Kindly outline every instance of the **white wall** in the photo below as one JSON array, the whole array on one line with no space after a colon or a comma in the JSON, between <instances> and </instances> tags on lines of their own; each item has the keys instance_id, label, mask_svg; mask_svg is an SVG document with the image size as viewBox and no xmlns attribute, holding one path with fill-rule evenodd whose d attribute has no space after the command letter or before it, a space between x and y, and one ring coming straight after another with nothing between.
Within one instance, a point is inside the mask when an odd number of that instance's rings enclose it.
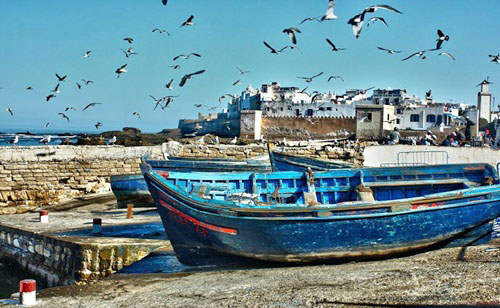
<instances>
[{"instance_id":1,"label":"white wall","mask_svg":"<svg viewBox=\"0 0 500 308\"><path fill-rule=\"evenodd\" d=\"M500 162L500 150L488 148L489 147L456 147L421 146L403 145L385 145L381 146L369 146L364 149L364 166L373 167L377 167L384 163L397 163L397 155L399 152L418 151L447 151L449 158L449 163L488 163L495 167L498 162Z\"/></svg>"}]
</instances>

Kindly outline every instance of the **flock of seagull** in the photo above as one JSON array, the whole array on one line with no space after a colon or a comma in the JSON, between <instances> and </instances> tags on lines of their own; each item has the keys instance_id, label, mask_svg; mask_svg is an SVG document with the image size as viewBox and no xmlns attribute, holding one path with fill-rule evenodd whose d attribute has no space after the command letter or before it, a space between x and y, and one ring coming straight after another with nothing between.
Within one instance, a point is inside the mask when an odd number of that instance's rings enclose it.
<instances>
[{"instance_id":1,"label":"flock of seagull","mask_svg":"<svg viewBox=\"0 0 500 308\"><path fill-rule=\"evenodd\" d=\"M335 0L328 0L328 6L324 14L312 17L306 17L297 26L285 28L281 31L289 37L291 44L276 48L264 40L263 45L268 49L271 54L278 55L288 50L302 51L297 47L299 34L304 34L298 27L304 23L316 21L320 23L337 20L339 16L335 15ZM397 9L388 5L372 5L364 9L346 22L351 26L355 39L359 38L366 23L366 27L377 22L389 27L386 19L380 16L374 16L378 11L383 10L398 14L404 14ZM419 50L400 60L406 61L415 57L426 60L428 53L435 52L440 56L446 56L452 60L456 58L450 53L441 50L446 43L451 37L438 28L435 48ZM57 84L45 98L46 102L50 102L57 97L63 84L67 83L68 75L56 73ZM153 111L159 108L166 109L179 95L166 95L159 98L149 95L154 104ZM176 55L172 60L173 64L169 66L174 70L182 68L178 60L188 60L192 57L202 58L202 54L195 52ZM133 37L124 37L123 41L129 44L128 48L121 49L126 59L140 55L131 46L134 42ZM178 87L184 87L188 81L205 73L205 69L201 69L194 72L185 74L178 83ZM212 107L201 104L194 104L196 108L209 107L211 111L221 107L222 100L226 98L234 99L235 95L225 94L218 98L218 106ZM69 112L78 110L72 106L69 106L57 114L64 120L70 122ZM332 52L339 52L347 49L339 47L329 38L324 38ZM194 26L195 15L190 15L180 26L180 28ZM128 63L124 63L115 70L117 78L128 72L127 67ZM79 90L94 83L92 80L82 79L75 84ZM404 51L390 49L378 46L377 49L391 55L399 54ZM296 76L310 84L315 78L322 76L324 71L310 77ZM173 90L175 81L172 77L163 87L168 90ZM150 32L171 36L166 29L155 28ZM102 104L98 102L92 102L82 108L82 112ZM500 54L488 55L493 63L500 63ZM336 75L329 75L327 81L336 80L344 81L343 77ZM93 50L86 50L82 57L86 59L91 57ZM238 73L242 75L251 72L237 67ZM140 119L142 115L135 110L131 115ZM14 116L13 108L9 107L5 110L12 116ZM94 126L98 129L103 126L102 122L97 122ZM231 84L236 86L241 84L241 78ZM163 5L167 6L168 0L161 0ZM309 94L317 96L319 92L315 91ZM34 87L28 86L26 90L31 91ZM306 93L307 86L301 92ZM45 127L49 127L50 123L46 123Z\"/></svg>"}]
</instances>

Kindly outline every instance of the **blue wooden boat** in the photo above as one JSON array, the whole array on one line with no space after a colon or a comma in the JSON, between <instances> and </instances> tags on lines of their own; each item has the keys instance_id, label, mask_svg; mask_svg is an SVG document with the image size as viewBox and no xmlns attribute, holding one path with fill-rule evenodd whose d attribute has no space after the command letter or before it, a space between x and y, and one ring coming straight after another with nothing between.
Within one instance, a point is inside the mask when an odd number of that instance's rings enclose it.
<instances>
[{"instance_id":1,"label":"blue wooden boat","mask_svg":"<svg viewBox=\"0 0 500 308\"><path fill-rule=\"evenodd\" d=\"M268 160L257 159L244 161L219 158L211 159L195 159L171 157L167 160L150 160L146 158L143 159L155 170L190 172L221 172L242 171L265 172L271 172L271 166ZM114 175L110 177L110 182L111 188L117 200L119 208L126 208L128 204L132 204L136 207L150 207L154 206L154 202L150 194L143 176L144 175L140 174L132 174Z\"/></svg>"},{"instance_id":2,"label":"blue wooden boat","mask_svg":"<svg viewBox=\"0 0 500 308\"><path fill-rule=\"evenodd\" d=\"M336 161L313 158L283 153L270 150L269 153L271 164L274 171L299 171L303 172L309 169L316 171L327 171L336 169L355 168L354 164L349 163L340 161Z\"/></svg>"},{"instance_id":3,"label":"blue wooden boat","mask_svg":"<svg viewBox=\"0 0 500 308\"><path fill-rule=\"evenodd\" d=\"M322 262L326 260L389 257L444 247L464 246L487 242L490 238L494 219L500 215L500 184L495 170L488 164L470 164L380 168L341 169L325 172L276 172L268 174L247 173L195 173L159 172L144 164L141 168L164 225L166 232L179 260L186 265L216 264L249 258L283 262ZM370 190L372 201L366 194Z\"/></svg>"}]
</instances>

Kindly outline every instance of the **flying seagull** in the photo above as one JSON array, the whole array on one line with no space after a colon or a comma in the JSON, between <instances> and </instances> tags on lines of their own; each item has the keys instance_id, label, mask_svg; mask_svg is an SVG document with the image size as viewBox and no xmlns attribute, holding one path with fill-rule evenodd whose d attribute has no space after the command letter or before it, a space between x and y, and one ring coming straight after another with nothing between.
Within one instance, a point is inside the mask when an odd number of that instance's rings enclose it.
<instances>
[{"instance_id":1,"label":"flying seagull","mask_svg":"<svg viewBox=\"0 0 500 308\"><path fill-rule=\"evenodd\" d=\"M270 46L267 42L263 41L264 45L268 48L269 48L271 53L278 55L279 53L283 51L287 48L290 48L293 49L297 47L287 45L287 46L284 47L279 50L277 50Z\"/></svg>"},{"instance_id":2,"label":"flying seagull","mask_svg":"<svg viewBox=\"0 0 500 308\"><path fill-rule=\"evenodd\" d=\"M238 67L236 67L237 69L240 73L242 75L246 73L249 73L251 71L245 71Z\"/></svg>"},{"instance_id":3,"label":"flying seagull","mask_svg":"<svg viewBox=\"0 0 500 308\"><path fill-rule=\"evenodd\" d=\"M70 106L71 107L66 107L65 109L65 113L66 112L70 110L72 110L76 111L76 109L74 107Z\"/></svg>"},{"instance_id":4,"label":"flying seagull","mask_svg":"<svg viewBox=\"0 0 500 308\"><path fill-rule=\"evenodd\" d=\"M404 61L405 61L413 57L418 55L421 59L426 59L425 52L428 52L425 50L421 51L419 51L414 53L407 57L401 60Z\"/></svg>"},{"instance_id":5,"label":"flying seagull","mask_svg":"<svg viewBox=\"0 0 500 308\"><path fill-rule=\"evenodd\" d=\"M187 80L192 78L193 76L204 73L205 71L206 70L202 70L189 74L184 75L181 80L179 84L180 87L183 87Z\"/></svg>"},{"instance_id":6,"label":"flying seagull","mask_svg":"<svg viewBox=\"0 0 500 308\"><path fill-rule=\"evenodd\" d=\"M95 129L99 129L102 125L102 123L101 122L97 122L94 126L97 128Z\"/></svg>"},{"instance_id":7,"label":"flying seagull","mask_svg":"<svg viewBox=\"0 0 500 308\"><path fill-rule=\"evenodd\" d=\"M340 79L343 83L344 81L344 79L340 76L330 76L327 81L328 82L332 81L330 80L332 79L336 79L334 80Z\"/></svg>"},{"instance_id":8,"label":"flying seagull","mask_svg":"<svg viewBox=\"0 0 500 308\"><path fill-rule=\"evenodd\" d=\"M375 5L373 6L367 7L363 12L351 18L347 23L351 25L352 27L353 32L356 38L359 38L364 22L365 15L368 13L372 13L377 11L379 9L383 9L392 11L397 13L402 14L400 11L390 6L386 5Z\"/></svg>"},{"instance_id":9,"label":"flying seagull","mask_svg":"<svg viewBox=\"0 0 500 308\"><path fill-rule=\"evenodd\" d=\"M332 51L336 51L347 50L344 48L337 48L327 37L326 39L327 43L332 47Z\"/></svg>"},{"instance_id":10,"label":"flying seagull","mask_svg":"<svg viewBox=\"0 0 500 308\"><path fill-rule=\"evenodd\" d=\"M172 83L173 85L173 79L172 79L165 85L165 89L166 87L167 89L172 90L173 88Z\"/></svg>"},{"instance_id":11,"label":"flying seagull","mask_svg":"<svg viewBox=\"0 0 500 308\"><path fill-rule=\"evenodd\" d=\"M192 26L194 25L193 18L194 20L194 15L191 15L187 20L182 23L180 27L182 28L184 26Z\"/></svg>"},{"instance_id":12,"label":"flying seagull","mask_svg":"<svg viewBox=\"0 0 500 308\"><path fill-rule=\"evenodd\" d=\"M57 113L60 115L69 122L70 122L69 116L68 118L64 113Z\"/></svg>"},{"instance_id":13,"label":"flying seagull","mask_svg":"<svg viewBox=\"0 0 500 308\"><path fill-rule=\"evenodd\" d=\"M45 124L45 128L49 127L50 126L50 122L48 122Z\"/></svg>"},{"instance_id":14,"label":"flying seagull","mask_svg":"<svg viewBox=\"0 0 500 308\"><path fill-rule=\"evenodd\" d=\"M297 78L304 79L306 79L304 80L308 83L312 82L313 79L323 74L323 72L321 72L311 77L303 77L297 76Z\"/></svg>"},{"instance_id":15,"label":"flying seagull","mask_svg":"<svg viewBox=\"0 0 500 308\"><path fill-rule=\"evenodd\" d=\"M325 14L321 17L321 21L328 20L333 20L338 18L334 13L335 1L333 0L329 0L329 5L327 10Z\"/></svg>"},{"instance_id":16,"label":"flying seagull","mask_svg":"<svg viewBox=\"0 0 500 308\"><path fill-rule=\"evenodd\" d=\"M289 37L293 44L297 44L295 32L297 33L301 33L300 29L299 29L295 27L290 27L292 28L287 28L282 31L284 33L288 34Z\"/></svg>"},{"instance_id":17,"label":"flying seagull","mask_svg":"<svg viewBox=\"0 0 500 308\"><path fill-rule=\"evenodd\" d=\"M437 55L443 55L447 56L451 59L455 61L456 60L450 53L446 52L442 52Z\"/></svg>"},{"instance_id":18,"label":"flying seagull","mask_svg":"<svg viewBox=\"0 0 500 308\"><path fill-rule=\"evenodd\" d=\"M201 55L197 53L191 53L187 55L182 54L174 57L173 60L173 61L177 61L176 60L182 57L184 59L189 59L190 55L191 56L201 57Z\"/></svg>"},{"instance_id":19,"label":"flying seagull","mask_svg":"<svg viewBox=\"0 0 500 308\"><path fill-rule=\"evenodd\" d=\"M84 85L89 85L91 83L95 83L91 80L87 80L83 79L81 80L86 84Z\"/></svg>"},{"instance_id":20,"label":"flying seagull","mask_svg":"<svg viewBox=\"0 0 500 308\"><path fill-rule=\"evenodd\" d=\"M381 47L376 47L380 50L385 51L389 54L401 53L403 51L398 51L390 49L388 49Z\"/></svg>"},{"instance_id":21,"label":"flying seagull","mask_svg":"<svg viewBox=\"0 0 500 308\"><path fill-rule=\"evenodd\" d=\"M431 90L427 91L425 95L426 95L426 99L430 99L432 95L432 90L430 89Z\"/></svg>"},{"instance_id":22,"label":"flying seagull","mask_svg":"<svg viewBox=\"0 0 500 308\"><path fill-rule=\"evenodd\" d=\"M384 18L380 17L374 17L370 18L367 24L367 27L369 27L371 23L374 23L375 21L379 21L383 23L386 27L390 27L389 26L385 20Z\"/></svg>"},{"instance_id":23,"label":"flying seagull","mask_svg":"<svg viewBox=\"0 0 500 308\"><path fill-rule=\"evenodd\" d=\"M132 55L136 55L139 53L134 52L132 48L128 48L127 50L124 50L120 48L121 51L125 54L126 58L128 58Z\"/></svg>"},{"instance_id":24,"label":"flying seagull","mask_svg":"<svg viewBox=\"0 0 500 308\"><path fill-rule=\"evenodd\" d=\"M303 19L300 23L301 26L304 22L309 21L316 20L317 22L321 22L321 19L320 21L319 17L310 17Z\"/></svg>"},{"instance_id":25,"label":"flying seagull","mask_svg":"<svg viewBox=\"0 0 500 308\"><path fill-rule=\"evenodd\" d=\"M25 89L28 90L33 90L32 86L29 86Z\"/></svg>"},{"instance_id":26,"label":"flying seagull","mask_svg":"<svg viewBox=\"0 0 500 308\"><path fill-rule=\"evenodd\" d=\"M89 103L88 105L83 108L82 112L89 108L99 104L103 104L101 103Z\"/></svg>"},{"instance_id":27,"label":"flying seagull","mask_svg":"<svg viewBox=\"0 0 500 308\"><path fill-rule=\"evenodd\" d=\"M76 81L77 88L80 89L81 89L82 86L77 82Z\"/></svg>"},{"instance_id":28,"label":"flying seagull","mask_svg":"<svg viewBox=\"0 0 500 308\"><path fill-rule=\"evenodd\" d=\"M117 78L121 77L120 76L120 74L128 72L125 67L128 65L126 64L125 64L120 67L121 68L116 69L115 73L117 73Z\"/></svg>"},{"instance_id":29,"label":"flying seagull","mask_svg":"<svg viewBox=\"0 0 500 308\"><path fill-rule=\"evenodd\" d=\"M132 115L135 116L137 116L140 120L141 118L141 114L138 112L133 112Z\"/></svg>"},{"instance_id":30,"label":"flying seagull","mask_svg":"<svg viewBox=\"0 0 500 308\"><path fill-rule=\"evenodd\" d=\"M86 51L83 55L84 58L89 58L90 56L91 51Z\"/></svg>"},{"instance_id":31,"label":"flying seagull","mask_svg":"<svg viewBox=\"0 0 500 308\"><path fill-rule=\"evenodd\" d=\"M58 80L58 81L63 82L64 82L67 76L68 75L66 75L62 77L60 76L56 73L57 74L55 74Z\"/></svg>"},{"instance_id":32,"label":"flying seagull","mask_svg":"<svg viewBox=\"0 0 500 308\"><path fill-rule=\"evenodd\" d=\"M129 44L133 44L131 43L135 40L133 38L129 37L125 37L123 40L128 42Z\"/></svg>"},{"instance_id":33,"label":"flying seagull","mask_svg":"<svg viewBox=\"0 0 500 308\"><path fill-rule=\"evenodd\" d=\"M161 99L157 99L153 96L151 95L149 95L155 102L156 103L154 109L152 110L157 110L155 109L159 106L161 106L161 104L165 99L165 97L159 98Z\"/></svg>"},{"instance_id":34,"label":"flying seagull","mask_svg":"<svg viewBox=\"0 0 500 308\"><path fill-rule=\"evenodd\" d=\"M155 32L159 32L160 34L165 33L169 36L170 36L169 32L167 30L163 29L156 28L152 30L153 34Z\"/></svg>"},{"instance_id":35,"label":"flying seagull","mask_svg":"<svg viewBox=\"0 0 500 308\"><path fill-rule=\"evenodd\" d=\"M49 134L48 136L44 136L39 142L40 143L42 143L46 145L51 142L51 137Z\"/></svg>"},{"instance_id":36,"label":"flying seagull","mask_svg":"<svg viewBox=\"0 0 500 308\"><path fill-rule=\"evenodd\" d=\"M175 65L171 66L168 66L174 69L175 70L180 68L180 65Z\"/></svg>"},{"instance_id":37,"label":"flying seagull","mask_svg":"<svg viewBox=\"0 0 500 308\"><path fill-rule=\"evenodd\" d=\"M437 41L436 50L442 49L441 48L441 47L444 41L448 41L449 40L449 36L444 34L439 28L437 31L438 39L435 41Z\"/></svg>"},{"instance_id":38,"label":"flying seagull","mask_svg":"<svg viewBox=\"0 0 500 308\"><path fill-rule=\"evenodd\" d=\"M491 54L489 55L487 55L491 58L491 62L498 63L496 64L500 63L500 54L493 55Z\"/></svg>"},{"instance_id":39,"label":"flying seagull","mask_svg":"<svg viewBox=\"0 0 500 308\"><path fill-rule=\"evenodd\" d=\"M59 88L60 85L59 82L53 90L51 90L51 92L56 93L60 93Z\"/></svg>"},{"instance_id":40,"label":"flying seagull","mask_svg":"<svg viewBox=\"0 0 500 308\"><path fill-rule=\"evenodd\" d=\"M241 84L241 82L242 81L238 80L236 81L231 85L235 86Z\"/></svg>"},{"instance_id":41,"label":"flying seagull","mask_svg":"<svg viewBox=\"0 0 500 308\"><path fill-rule=\"evenodd\" d=\"M165 102L164 106L160 107L162 108L162 110L168 107L171 102L173 102L173 97L171 96L169 96Z\"/></svg>"},{"instance_id":42,"label":"flying seagull","mask_svg":"<svg viewBox=\"0 0 500 308\"><path fill-rule=\"evenodd\" d=\"M10 108L6 108L6 111L10 113L11 117L12 116L14 115L12 109L9 107Z\"/></svg>"},{"instance_id":43,"label":"flying seagull","mask_svg":"<svg viewBox=\"0 0 500 308\"><path fill-rule=\"evenodd\" d=\"M162 3L165 7L167 4L168 0L162 0Z\"/></svg>"},{"instance_id":44,"label":"flying seagull","mask_svg":"<svg viewBox=\"0 0 500 308\"><path fill-rule=\"evenodd\" d=\"M51 94L46 97L46 102L49 102L49 100L57 96L53 94Z\"/></svg>"}]
</instances>

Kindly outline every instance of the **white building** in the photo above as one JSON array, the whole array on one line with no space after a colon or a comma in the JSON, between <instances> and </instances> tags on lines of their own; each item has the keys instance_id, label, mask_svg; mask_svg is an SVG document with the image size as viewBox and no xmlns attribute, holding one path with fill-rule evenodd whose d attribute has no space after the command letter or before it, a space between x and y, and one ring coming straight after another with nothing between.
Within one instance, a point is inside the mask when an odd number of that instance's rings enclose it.
<instances>
[{"instance_id":1,"label":"white building","mask_svg":"<svg viewBox=\"0 0 500 308\"><path fill-rule=\"evenodd\" d=\"M491 109L492 97L490 92L489 91L489 86L490 82L488 80L484 80L480 85L481 86L481 90L478 94L478 108L479 118L481 118L485 119L489 122L491 122ZM476 123L480 123L478 118Z\"/></svg>"}]
</instances>

